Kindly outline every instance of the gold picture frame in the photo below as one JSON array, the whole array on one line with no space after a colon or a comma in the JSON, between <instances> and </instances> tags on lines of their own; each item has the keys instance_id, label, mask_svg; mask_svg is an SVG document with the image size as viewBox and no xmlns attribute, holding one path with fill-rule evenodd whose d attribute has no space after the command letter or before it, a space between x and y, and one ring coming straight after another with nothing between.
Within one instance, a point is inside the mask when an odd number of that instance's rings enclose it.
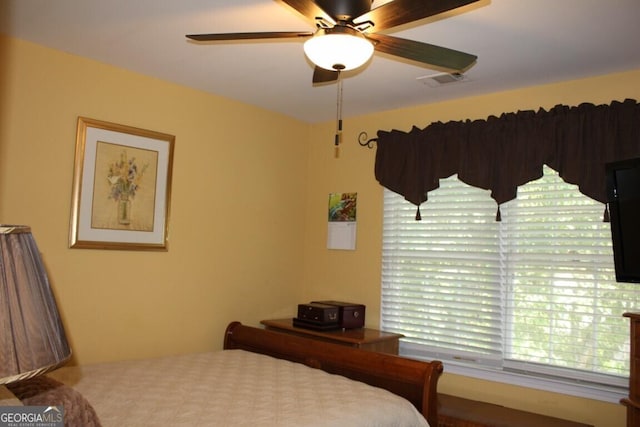
<instances>
[{"instance_id":1,"label":"gold picture frame","mask_svg":"<svg viewBox=\"0 0 640 427\"><path fill-rule=\"evenodd\" d=\"M79 117L77 125L69 248L132 250L167 250L173 155L175 136L153 131L83 117Z\"/></svg>"}]
</instances>

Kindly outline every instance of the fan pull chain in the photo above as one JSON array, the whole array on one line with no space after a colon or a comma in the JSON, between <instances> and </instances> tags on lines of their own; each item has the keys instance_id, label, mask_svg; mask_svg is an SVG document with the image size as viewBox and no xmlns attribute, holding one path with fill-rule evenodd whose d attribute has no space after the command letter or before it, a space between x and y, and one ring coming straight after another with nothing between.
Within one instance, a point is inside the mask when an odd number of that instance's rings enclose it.
<instances>
[{"instance_id":1,"label":"fan pull chain","mask_svg":"<svg viewBox=\"0 0 640 427\"><path fill-rule=\"evenodd\" d=\"M338 84L337 107L337 118L335 139L334 143L335 145L335 152L334 154L336 159L339 158L339 146L341 142L342 136L342 97L343 99L342 90L342 80L340 79L340 75L338 75L337 86Z\"/></svg>"}]
</instances>

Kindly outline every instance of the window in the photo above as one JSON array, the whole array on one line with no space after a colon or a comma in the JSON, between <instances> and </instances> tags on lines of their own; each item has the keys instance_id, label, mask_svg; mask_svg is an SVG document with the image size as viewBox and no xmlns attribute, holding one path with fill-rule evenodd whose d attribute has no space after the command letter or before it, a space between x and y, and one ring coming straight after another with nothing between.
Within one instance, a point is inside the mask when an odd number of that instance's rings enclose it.
<instances>
[{"instance_id":1,"label":"window","mask_svg":"<svg viewBox=\"0 0 640 427\"><path fill-rule=\"evenodd\" d=\"M518 198L501 206L501 222L495 221L497 207L487 191L469 186L452 177L441 181L439 189L429 193L429 200L421 207L422 221L415 221L415 207L393 192L385 190L384 201L382 288L382 329L405 334L400 353L412 356L443 360L448 371L459 369L495 379L498 372L509 382L559 391L559 383L567 385L569 393L615 401L624 394L628 382L629 358L629 324L622 314L640 308L640 285L615 282L609 223L601 221L605 206L581 194L574 185L567 184L551 169L545 168L544 177L519 188Z\"/></svg>"}]
</instances>

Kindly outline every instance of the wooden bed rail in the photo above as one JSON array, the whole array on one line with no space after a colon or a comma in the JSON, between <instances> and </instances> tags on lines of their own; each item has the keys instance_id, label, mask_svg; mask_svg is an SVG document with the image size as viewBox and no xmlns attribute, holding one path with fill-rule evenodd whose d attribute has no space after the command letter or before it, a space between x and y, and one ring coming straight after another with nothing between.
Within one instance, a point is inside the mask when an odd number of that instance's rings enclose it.
<instances>
[{"instance_id":1,"label":"wooden bed rail","mask_svg":"<svg viewBox=\"0 0 640 427\"><path fill-rule=\"evenodd\" d=\"M304 364L334 374L340 375L378 387L383 388L407 399L422 413L432 427L438 426L438 413L437 385L444 368L440 361L425 362L388 354L363 350L259 328L246 326L238 322L232 322L227 327L224 340L224 349L241 349Z\"/></svg>"}]
</instances>

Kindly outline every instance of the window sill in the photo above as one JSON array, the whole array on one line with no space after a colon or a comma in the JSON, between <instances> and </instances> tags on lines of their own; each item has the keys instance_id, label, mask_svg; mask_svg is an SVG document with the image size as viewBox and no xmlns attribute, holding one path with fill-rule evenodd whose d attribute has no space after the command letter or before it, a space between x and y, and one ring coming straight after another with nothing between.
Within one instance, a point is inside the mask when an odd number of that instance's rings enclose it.
<instances>
[{"instance_id":1,"label":"window sill","mask_svg":"<svg viewBox=\"0 0 640 427\"><path fill-rule=\"evenodd\" d=\"M624 389L583 382L533 376L515 372L509 372L498 368L470 366L458 362L439 359L444 363L445 372L468 377L524 387L578 397L619 404L621 399L628 396L628 389ZM423 355L403 348L401 342L400 355L411 358L429 360Z\"/></svg>"}]
</instances>

